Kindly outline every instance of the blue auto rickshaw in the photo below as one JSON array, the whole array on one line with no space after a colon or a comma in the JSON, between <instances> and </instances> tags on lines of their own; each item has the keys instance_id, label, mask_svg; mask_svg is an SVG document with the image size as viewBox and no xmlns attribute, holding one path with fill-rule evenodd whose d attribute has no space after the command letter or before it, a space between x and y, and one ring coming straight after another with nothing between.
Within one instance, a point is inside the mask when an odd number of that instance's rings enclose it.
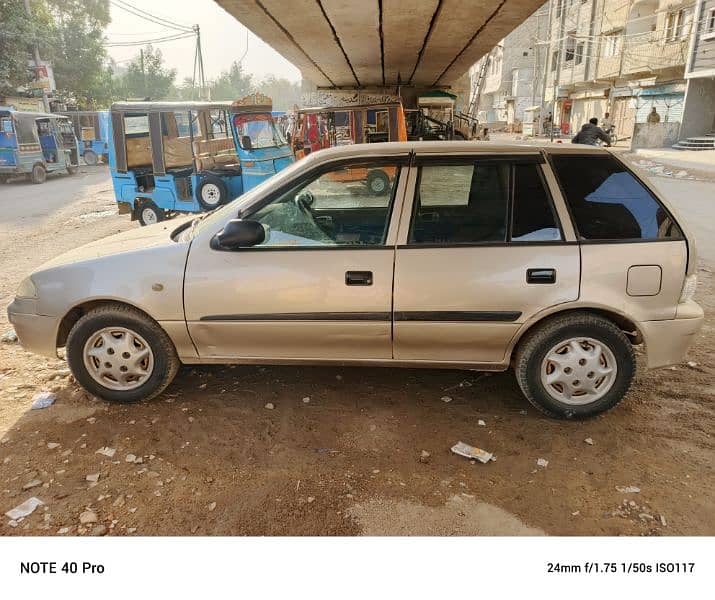
<instances>
[{"instance_id":1,"label":"blue auto rickshaw","mask_svg":"<svg viewBox=\"0 0 715 600\"><path fill-rule=\"evenodd\" d=\"M212 210L239 196L293 162L291 149L271 118L271 100L264 96L255 94L235 102L122 102L113 104L110 111L110 130L109 165L120 213L127 213L144 225L159 222L177 213L192 213Z\"/></svg>"},{"instance_id":2,"label":"blue auto rickshaw","mask_svg":"<svg viewBox=\"0 0 715 600\"><path fill-rule=\"evenodd\" d=\"M85 163L89 166L96 166L101 158L106 163L108 162L109 142L109 111L104 111L69 111L61 113L70 119L74 127L75 135L79 141L80 151Z\"/></svg>"},{"instance_id":3,"label":"blue auto rickshaw","mask_svg":"<svg viewBox=\"0 0 715 600\"><path fill-rule=\"evenodd\" d=\"M17 111L10 107L0 107L0 184L13 177L23 175L28 176L33 183L39 184L45 181L48 173L65 171L72 175L77 172L79 164L79 148L70 120L60 114Z\"/></svg>"}]
</instances>

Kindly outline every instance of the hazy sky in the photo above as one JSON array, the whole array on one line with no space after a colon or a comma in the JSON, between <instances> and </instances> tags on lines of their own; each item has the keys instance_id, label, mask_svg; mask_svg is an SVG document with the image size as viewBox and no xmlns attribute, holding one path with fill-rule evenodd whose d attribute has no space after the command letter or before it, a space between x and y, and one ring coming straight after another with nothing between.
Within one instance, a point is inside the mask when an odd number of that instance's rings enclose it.
<instances>
[{"instance_id":1,"label":"hazy sky","mask_svg":"<svg viewBox=\"0 0 715 600\"><path fill-rule=\"evenodd\" d=\"M244 54L248 38L248 50L243 61L245 69L259 79L270 73L295 81L301 80L299 70L249 31L247 39L247 29L212 0L153 0L149 2L138 0L126 0L129 4L155 15L183 25L199 24L206 78L213 78ZM134 42L173 35L178 32L139 18L111 3L111 23L105 32L108 42ZM161 49L167 66L177 69L177 82L192 75L195 49L194 38L184 39L153 44ZM127 47L108 47L109 55L122 65L138 53L141 46Z\"/></svg>"}]
</instances>

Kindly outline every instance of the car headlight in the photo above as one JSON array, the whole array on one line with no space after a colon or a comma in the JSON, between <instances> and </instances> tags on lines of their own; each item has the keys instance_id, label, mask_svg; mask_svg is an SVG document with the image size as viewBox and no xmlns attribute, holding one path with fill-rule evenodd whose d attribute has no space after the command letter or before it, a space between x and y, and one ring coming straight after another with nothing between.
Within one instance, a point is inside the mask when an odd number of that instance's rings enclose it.
<instances>
[{"instance_id":1,"label":"car headlight","mask_svg":"<svg viewBox=\"0 0 715 600\"><path fill-rule=\"evenodd\" d=\"M697 274L691 274L693 275L686 276L679 301L680 303L684 303L692 300L694 296L696 290L697 284Z\"/></svg>"},{"instance_id":2,"label":"car headlight","mask_svg":"<svg viewBox=\"0 0 715 600\"><path fill-rule=\"evenodd\" d=\"M17 289L16 296L20 298L37 298L37 290L35 285L31 278L32 277L26 277L20 284Z\"/></svg>"}]
</instances>

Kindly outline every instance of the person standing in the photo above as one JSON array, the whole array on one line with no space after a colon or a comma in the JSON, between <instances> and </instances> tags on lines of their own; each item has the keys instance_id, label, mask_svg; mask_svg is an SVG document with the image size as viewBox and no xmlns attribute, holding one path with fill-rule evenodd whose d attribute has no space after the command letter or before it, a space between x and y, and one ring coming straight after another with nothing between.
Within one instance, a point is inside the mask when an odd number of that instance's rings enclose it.
<instances>
[{"instance_id":1,"label":"person standing","mask_svg":"<svg viewBox=\"0 0 715 600\"><path fill-rule=\"evenodd\" d=\"M653 106L652 109L647 118L647 123L650 124L655 124L660 123L661 119L659 114L655 106Z\"/></svg>"}]
</instances>

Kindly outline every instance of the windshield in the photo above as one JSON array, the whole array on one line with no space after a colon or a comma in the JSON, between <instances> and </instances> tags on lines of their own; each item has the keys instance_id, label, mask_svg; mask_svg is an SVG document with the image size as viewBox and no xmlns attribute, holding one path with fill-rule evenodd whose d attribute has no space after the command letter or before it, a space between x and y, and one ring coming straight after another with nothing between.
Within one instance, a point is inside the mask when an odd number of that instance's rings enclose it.
<instances>
[{"instance_id":1,"label":"windshield","mask_svg":"<svg viewBox=\"0 0 715 600\"><path fill-rule=\"evenodd\" d=\"M238 114L234 116L234 124L239 142L244 150L243 141L244 136L248 136L251 141L251 148L256 149L283 146L287 143L274 123L271 114Z\"/></svg>"}]
</instances>

